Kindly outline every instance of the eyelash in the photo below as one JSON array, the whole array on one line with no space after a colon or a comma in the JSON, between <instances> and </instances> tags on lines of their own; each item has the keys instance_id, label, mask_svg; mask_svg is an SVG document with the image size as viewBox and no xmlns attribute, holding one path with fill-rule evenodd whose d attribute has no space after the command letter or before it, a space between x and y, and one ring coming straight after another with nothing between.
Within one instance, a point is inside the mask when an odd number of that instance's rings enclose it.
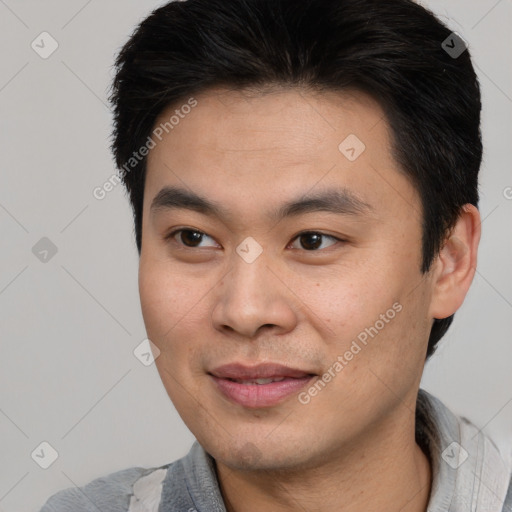
<instances>
[{"instance_id":1,"label":"eyelash","mask_svg":"<svg viewBox=\"0 0 512 512\"><path fill-rule=\"evenodd\" d=\"M212 239L214 238L206 233L193 228L187 228L181 227L170 232L163 238L167 241L171 241L179 233L183 232L187 232L197 233L201 235L205 235ZM329 238L337 242L346 242L346 240L338 238L332 235L327 234L320 231L304 231L299 233L293 237L290 243L305 235L312 235L314 234L319 235L325 238ZM186 249L201 249L201 247L190 247L176 241L182 247ZM315 252L324 251L327 249L317 249L313 250L304 250L307 252Z\"/></svg>"}]
</instances>

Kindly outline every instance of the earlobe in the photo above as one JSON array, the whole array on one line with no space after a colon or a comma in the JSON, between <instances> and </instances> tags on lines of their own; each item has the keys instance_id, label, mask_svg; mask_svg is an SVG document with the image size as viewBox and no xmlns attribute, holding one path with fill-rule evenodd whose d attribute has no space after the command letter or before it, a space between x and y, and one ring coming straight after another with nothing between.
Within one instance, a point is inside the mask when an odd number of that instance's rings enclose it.
<instances>
[{"instance_id":1,"label":"earlobe","mask_svg":"<svg viewBox=\"0 0 512 512\"><path fill-rule=\"evenodd\" d=\"M443 319L453 314L462 304L471 284L476 270L477 260L477 253L481 232L481 224L480 215L477 208L469 203L463 207L456 224L447 238L435 262L432 296L430 310L431 318Z\"/></svg>"}]
</instances>

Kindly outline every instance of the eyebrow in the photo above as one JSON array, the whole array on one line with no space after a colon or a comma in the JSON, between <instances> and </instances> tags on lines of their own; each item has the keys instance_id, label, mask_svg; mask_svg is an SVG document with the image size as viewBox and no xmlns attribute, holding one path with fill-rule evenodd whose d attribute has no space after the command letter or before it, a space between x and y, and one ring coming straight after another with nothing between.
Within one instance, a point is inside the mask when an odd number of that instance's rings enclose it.
<instances>
[{"instance_id":1,"label":"eyebrow","mask_svg":"<svg viewBox=\"0 0 512 512\"><path fill-rule=\"evenodd\" d=\"M340 215L362 215L369 214L375 211L373 207L359 198L348 190L344 188L339 188L323 190L289 201L267 215L270 220L277 222L285 218L323 211ZM235 216L221 204L201 196L193 192L180 187L168 186L161 189L151 202L150 211L156 213L163 210L184 209L194 211L209 216L214 216L221 219L233 218Z\"/></svg>"}]
</instances>

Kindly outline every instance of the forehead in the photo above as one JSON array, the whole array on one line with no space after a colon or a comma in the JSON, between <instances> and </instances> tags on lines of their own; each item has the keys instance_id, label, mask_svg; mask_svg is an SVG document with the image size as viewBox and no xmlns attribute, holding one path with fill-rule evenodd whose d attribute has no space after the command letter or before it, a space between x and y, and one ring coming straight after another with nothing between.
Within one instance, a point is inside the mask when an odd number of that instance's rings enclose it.
<instances>
[{"instance_id":1,"label":"forehead","mask_svg":"<svg viewBox=\"0 0 512 512\"><path fill-rule=\"evenodd\" d=\"M392 157L390 130L382 108L374 99L364 93L352 90L342 92L276 88L262 92L250 90L236 91L218 88L194 96L194 109L180 108L190 102L188 98L163 110L154 127L164 127L161 137L148 155L145 204L157 195L164 185L180 185L204 196L213 195L221 202L238 202L248 208L276 198L294 197L316 187L341 186L370 204L380 204L385 197L391 202L400 196L412 207L417 199L414 191ZM174 116L172 128L168 121Z\"/></svg>"},{"instance_id":2,"label":"forehead","mask_svg":"<svg viewBox=\"0 0 512 512\"><path fill-rule=\"evenodd\" d=\"M210 89L194 97L196 105L192 110L186 106L192 99L186 98L164 109L155 121L155 128L163 130L162 137L172 144L171 136L178 143L194 144L199 138L188 139L191 131L201 127L198 133L202 147L210 145L217 151L224 149L254 150L261 149L271 150L276 147L274 140L279 143L278 149L283 150L299 138L305 153L320 142L330 143L350 128L368 140L368 133L379 123L381 128L373 133L372 138L388 138L388 127L382 107L370 96L358 90L334 91L307 90L296 87L269 86L262 90L247 89L235 90L220 88ZM332 132L329 140L325 140L326 131ZM258 137L246 138L247 133L251 133ZM295 153L301 148L294 147Z\"/></svg>"}]
</instances>

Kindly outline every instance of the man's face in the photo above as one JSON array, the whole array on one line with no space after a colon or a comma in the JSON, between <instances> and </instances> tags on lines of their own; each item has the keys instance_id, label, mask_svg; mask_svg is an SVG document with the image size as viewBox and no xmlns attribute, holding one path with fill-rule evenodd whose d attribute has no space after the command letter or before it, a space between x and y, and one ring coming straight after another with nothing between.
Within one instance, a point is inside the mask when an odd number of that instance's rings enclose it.
<instances>
[{"instance_id":1,"label":"man's face","mask_svg":"<svg viewBox=\"0 0 512 512\"><path fill-rule=\"evenodd\" d=\"M248 96L218 89L196 96L197 104L193 109L174 107L163 112L155 125L168 121L178 108L181 120L149 151L145 191L139 281L142 309L148 336L161 352L155 361L166 390L186 425L209 453L231 468L304 468L332 458L387 435L394 435L411 422L431 325L432 279L421 274L421 212L418 194L390 155L389 127L379 106L365 94L327 93L317 95L291 90ZM249 372L264 374L256 365L272 362L298 371L267 369L275 378L291 374L279 383L260 384L231 381L220 366L236 363ZM153 209L154 198L166 187L178 188L216 205L222 212L201 213L176 202L176 194L162 194ZM327 196L324 209L306 199ZM341 201L332 204L335 193Z\"/></svg>"}]
</instances>

